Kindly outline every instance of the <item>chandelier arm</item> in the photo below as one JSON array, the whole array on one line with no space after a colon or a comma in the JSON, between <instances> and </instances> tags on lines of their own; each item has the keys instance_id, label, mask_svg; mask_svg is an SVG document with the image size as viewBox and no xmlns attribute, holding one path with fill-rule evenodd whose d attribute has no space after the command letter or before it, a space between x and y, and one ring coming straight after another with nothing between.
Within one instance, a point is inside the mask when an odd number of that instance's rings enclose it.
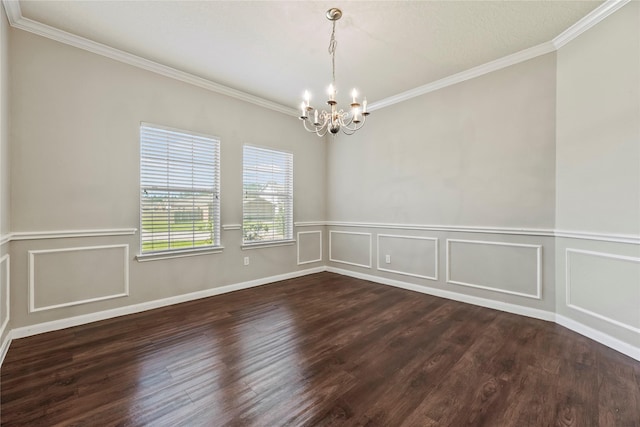
<instances>
[{"instance_id":1,"label":"chandelier arm","mask_svg":"<svg viewBox=\"0 0 640 427\"><path fill-rule=\"evenodd\" d=\"M350 121L349 125L345 125L344 129L347 129L352 132L348 134L350 135L352 134L363 127L366 121L366 116L363 116L362 120L361 121L357 123L353 123L353 120ZM352 127L348 127L352 124L355 125Z\"/></svg>"},{"instance_id":2,"label":"chandelier arm","mask_svg":"<svg viewBox=\"0 0 640 427\"><path fill-rule=\"evenodd\" d=\"M322 137L327 134L329 127L329 122L326 118L326 116L322 116L324 117L323 123L318 126L311 124L314 127L310 129L307 123L307 119L303 120L303 123L305 130L311 133L315 133L320 137Z\"/></svg>"},{"instance_id":3,"label":"chandelier arm","mask_svg":"<svg viewBox=\"0 0 640 427\"><path fill-rule=\"evenodd\" d=\"M313 128L309 128L308 124L307 123L307 119L303 120L304 127L308 132L317 133L317 131L323 127L324 126L320 126L318 127L312 124Z\"/></svg>"}]
</instances>

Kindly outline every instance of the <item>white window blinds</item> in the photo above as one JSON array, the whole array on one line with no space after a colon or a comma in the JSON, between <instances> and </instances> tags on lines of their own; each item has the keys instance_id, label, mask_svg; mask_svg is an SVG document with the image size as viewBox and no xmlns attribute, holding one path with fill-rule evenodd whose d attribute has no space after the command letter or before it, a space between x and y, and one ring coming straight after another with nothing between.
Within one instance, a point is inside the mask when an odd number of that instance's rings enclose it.
<instances>
[{"instance_id":1,"label":"white window blinds","mask_svg":"<svg viewBox=\"0 0 640 427\"><path fill-rule=\"evenodd\" d=\"M243 151L243 242L247 244L288 240L293 239L293 157L292 153L245 145Z\"/></svg>"},{"instance_id":2,"label":"white window blinds","mask_svg":"<svg viewBox=\"0 0 640 427\"><path fill-rule=\"evenodd\" d=\"M140 169L141 253L146 253L181 250L219 246L219 184L220 154L219 139L184 131L143 123L140 128Z\"/></svg>"}]
</instances>

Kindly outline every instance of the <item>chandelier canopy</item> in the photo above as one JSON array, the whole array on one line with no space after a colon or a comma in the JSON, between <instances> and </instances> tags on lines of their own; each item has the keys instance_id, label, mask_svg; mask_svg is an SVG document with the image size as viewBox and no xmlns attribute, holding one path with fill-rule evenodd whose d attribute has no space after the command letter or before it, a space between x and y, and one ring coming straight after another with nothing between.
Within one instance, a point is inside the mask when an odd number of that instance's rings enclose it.
<instances>
[{"instance_id":1,"label":"chandelier canopy","mask_svg":"<svg viewBox=\"0 0 640 427\"><path fill-rule=\"evenodd\" d=\"M332 65L332 82L328 90L329 98L327 101L330 111L323 110L320 112L310 105L310 93L305 90L304 99L300 107L301 111L300 117L306 130L315 133L321 137L329 133L336 135L341 129L344 134L350 135L354 133L363 126L369 113L367 110L367 101L365 97L361 105L358 101L356 88L352 92L352 101L350 105L350 110L345 111L337 106L336 95L337 92L335 78L335 52L337 44L335 33L336 21L342 17L342 11L337 8L332 8L327 11L326 16L332 23L332 31L328 51L331 57ZM313 113L313 119L309 118Z\"/></svg>"}]
</instances>

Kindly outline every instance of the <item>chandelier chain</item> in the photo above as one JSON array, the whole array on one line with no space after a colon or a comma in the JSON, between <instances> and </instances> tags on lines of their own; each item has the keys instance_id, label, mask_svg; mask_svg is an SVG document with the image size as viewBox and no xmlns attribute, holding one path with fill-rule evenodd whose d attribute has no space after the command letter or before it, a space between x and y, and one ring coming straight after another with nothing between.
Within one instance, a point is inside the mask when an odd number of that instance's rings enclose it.
<instances>
[{"instance_id":1,"label":"chandelier chain","mask_svg":"<svg viewBox=\"0 0 640 427\"><path fill-rule=\"evenodd\" d=\"M337 40L335 38L335 34L336 20L332 21L332 32L329 45L328 50L332 58L332 82L335 87L335 53L337 44Z\"/></svg>"}]
</instances>

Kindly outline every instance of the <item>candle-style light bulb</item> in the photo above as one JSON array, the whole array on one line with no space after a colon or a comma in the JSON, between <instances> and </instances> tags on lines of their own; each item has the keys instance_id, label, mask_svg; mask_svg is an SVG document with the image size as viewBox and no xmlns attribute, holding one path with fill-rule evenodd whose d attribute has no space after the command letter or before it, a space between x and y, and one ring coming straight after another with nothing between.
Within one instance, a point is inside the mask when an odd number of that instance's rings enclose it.
<instances>
[{"instance_id":1,"label":"candle-style light bulb","mask_svg":"<svg viewBox=\"0 0 640 427\"><path fill-rule=\"evenodd\" d=\"M301 109L301 117L306 118L306 107L305 102L302 102L300 107Z\"/></svg>"},{"instance_id":2,"label":"candle-style light bulb","mask_svg":"<svg viewBox=\"0 0 640 427\"><path fill-rule=\"evenodd\" d=\"M314 124L318 124L319 123L318 120L318 111L316 108L314 116Z\"/></svg>"},{"instance_id":3,"label":"candle-style light bulb","mask_svg":"<svg viewBox=\"0 0 640 427\"><path fill-rule=\"evenodd\" d=\"M356 102L357 94L357 90L354 88L352 91L351 96L352 94L352 103L354 103L354 105L357 101Z\"/></svg>"},{"instance_id":4,"label":"candle-style light bulb","mask_svg":"<svg viewBox=\"0 0 640 427\"><path fill-rule=\"evenodd\" d=\"M333 85L334 84L330 84L328 89L328 93L330 97L330 100L335 100L335 89Z\"/></svg>"},{"instance_id":5,"label":"candle-style light bulb","mask_svg":"<svg viewBox=\"0 0 640 427\"><path fill-rule=\"evenodd\" d=\"M363 101L363 114L367 112L367 100L366 97Z\"/></svg>"},{"instance_id":6,"label":"candle-style light bulb","mask_svg":"<svg viewBox=\"0 0 640 427\"><path fill-rule=\"evenodd\" d=\"M353 111L353 121L357 123L358 122L360 121L359 116L359 108L354 108Z\"/></svg>"},{"instance_id":7,"label":"candle-style light bulb","mask_svg":"<svg viewBox=\"0 0 640 427\"><path fill-rule=\"evenodd\" d=\"M306 107L309 107L310 103L310 95L309 91L305 90L304 95L304 100L306 104Z\"/></svg>"}]
</instances>

